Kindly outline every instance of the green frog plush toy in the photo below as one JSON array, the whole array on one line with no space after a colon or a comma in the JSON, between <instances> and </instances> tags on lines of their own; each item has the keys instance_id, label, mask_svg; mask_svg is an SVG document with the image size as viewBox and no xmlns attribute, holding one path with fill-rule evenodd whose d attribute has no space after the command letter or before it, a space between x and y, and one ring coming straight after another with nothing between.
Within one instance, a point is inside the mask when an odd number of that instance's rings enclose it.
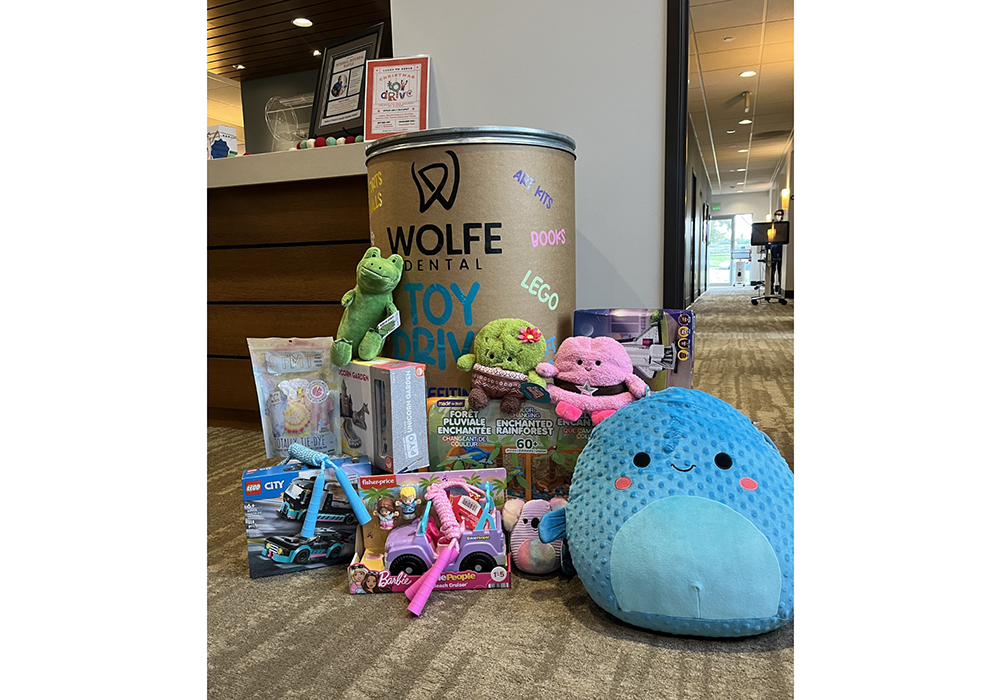
<instances>
[{"instance_id":1,"label":"green frog plush toy","mask_svg":"<svg viewBox=\"0 0 1000 700\"><path fill-rule=\"evenodd\" d=\"M366 361L374 359L382 350L386 336L399 325L398 311L392 300L392 292L399 283L404 262L399 255L392 255L387 259L382 259L379 247L371 247L366 252L357 267L357 286L346 293L341 300L344 311L331 352L331 363L337 366L344 366L354 358Z\"/></svg>"},{"instance_id":2,"label":"green frog plush toy","mask_svg":"<svg viewBox=\"0 0 1000 700\"><path fill-rule=\"evenodd\" d=\"M545 387L545 381L536 373L535 368L545 356L546 342L540 331L526 321L519 319L498 319L487 324L476 334L473 346L473 353L461 356L456 363L460 371L472 371L472 377L469 404L474 410L480 410L488 405L490 399L501 399L500 410L512 417L520 409L524 396L521 391L521 385L527 381Z\"/></svg>"}]
</instances>

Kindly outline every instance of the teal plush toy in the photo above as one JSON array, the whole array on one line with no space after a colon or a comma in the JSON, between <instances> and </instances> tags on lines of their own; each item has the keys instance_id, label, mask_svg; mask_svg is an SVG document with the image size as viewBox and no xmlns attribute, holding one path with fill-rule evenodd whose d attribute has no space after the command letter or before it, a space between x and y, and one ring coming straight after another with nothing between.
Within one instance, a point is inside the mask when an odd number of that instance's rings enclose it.
<instances>
[{"instance_id":1,"label":"teal plush toy","mask_svg":"<svg viewBox=\"0 0 1000 700\"><path fill-rule=\"evenodd\" d=\"M625 406L597 425L576 464L566 507L543 515L537 531L543 543L565 538L561 553L564 570L569 562L593 600L608 612L629 624L674 634L725 637L756 635L791 622L794 608L793 475L771 440L735 408L707 393L674 387L659 391Z\"/></svg>"},{"instance_id":2,"label":"teal plush toy","mask_svg":"<svg viewBox=\"0 0 1000 700\"><path fill-rule=\"evenodd\" d=\"M399 283L404 262L399 255L392 255L387 259L382 259L379 247L370 247L357 266L357 286L346 293L341 300L344 312L331 353L331 363L337 366L344 366L354 358L368 361L378 356L383 347L385 338L398 324L398 317L394 323L384 323L398 313L392 299L392 292Z\"/></svg>"}]
</instances>

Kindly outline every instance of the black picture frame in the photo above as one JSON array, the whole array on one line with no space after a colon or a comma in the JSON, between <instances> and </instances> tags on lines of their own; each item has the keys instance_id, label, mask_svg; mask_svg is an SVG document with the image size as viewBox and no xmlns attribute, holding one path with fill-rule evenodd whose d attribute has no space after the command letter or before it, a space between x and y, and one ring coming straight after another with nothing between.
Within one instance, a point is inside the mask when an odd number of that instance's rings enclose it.
<instances>
[{"instance_id":1,"label":"black picture frame","mask_svg":"<svg viewBox=\"0 0 1000 700\"><path fill-rule=\"evenodd\" d=\"M320 137L333 138L362 135L364 131L364 119L366 79L366 61L380 57L384 23L379 23L359 33L340 39L324 48L314 96L309 137L314 139Z\"/></svg>"}]
</instances>

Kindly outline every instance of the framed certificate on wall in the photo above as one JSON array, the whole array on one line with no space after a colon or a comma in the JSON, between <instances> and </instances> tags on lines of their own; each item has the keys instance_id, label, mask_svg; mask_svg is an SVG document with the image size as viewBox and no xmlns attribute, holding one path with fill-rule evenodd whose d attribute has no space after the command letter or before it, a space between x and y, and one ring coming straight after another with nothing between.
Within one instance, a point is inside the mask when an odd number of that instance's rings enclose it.
<instances>
[{"instance_id":1,"label":"framed certificate on wall","mask_svg":"<svg viewBox=\"0 0 1000 700\"><path fill-rule=\"evenodd\" d=\"M371 60L367 62L367 77L368 93L366 99L364 127L364 139L368 141L397 134L427 129L429 74L429 56L419 55L414 57Z\"/></svg>"},{"instance_id":2,"label":"framed certificate on wall","mask_svg":"<svg viewBox=\"0 0 1000 700\"><path fill-rule=\"evenodd\" d=\"M364 125L366 62L379 57L383 31L383 22L362 32L339 40L324 49L314 98L309 138L325 137L356 136L363 134Z\"/></svg>"}]
</instances>

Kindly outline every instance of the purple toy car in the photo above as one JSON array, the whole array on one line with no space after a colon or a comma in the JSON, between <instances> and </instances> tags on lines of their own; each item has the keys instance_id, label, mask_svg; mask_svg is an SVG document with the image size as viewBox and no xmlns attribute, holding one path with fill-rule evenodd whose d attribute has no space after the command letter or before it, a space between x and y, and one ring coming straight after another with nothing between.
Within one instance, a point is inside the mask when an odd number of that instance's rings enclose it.
<instances>
[{"instance_id":1,"label":"purple toy car","mask_svg":"<svg viewBox=\"0 0 1000 700\"><path fill-rule=\"evenodd\" d=\"M447 572L470 571L478 573L490 572L497 567L507 567L507 556L504 535L496 509L491 502L489 511L490 527L485 528L485 517L477 529L462 532L458 538L459 546L458 556L443 570ZM393 576L404 573L412 577L420 577L435 563L437 550L433 537L426 532L426 517L418 521L394 529L387 538L385 549L385 566Z\"/></svg>"}]
</instances>

